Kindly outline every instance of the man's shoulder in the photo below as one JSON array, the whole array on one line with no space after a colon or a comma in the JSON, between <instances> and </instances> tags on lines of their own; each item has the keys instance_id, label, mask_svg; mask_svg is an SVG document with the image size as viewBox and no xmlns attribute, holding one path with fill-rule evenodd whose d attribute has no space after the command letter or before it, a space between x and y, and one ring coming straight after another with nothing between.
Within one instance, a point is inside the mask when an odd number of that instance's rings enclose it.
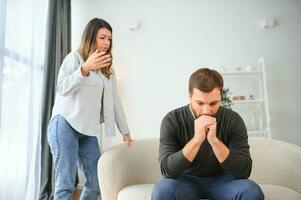
<instances>
[{"instance_id":1,"label":"man's shoulder","mask_svg":"<svg viewBox=\"0 0 301 200\"><path fill-rule=\"evenodd\" d=\"M244 123L242 117L235 111L221 106L218 112L217 118L219 122L223 124L227 124L235 126L239 126L239 125Z\"/></svg>"},{"instance_id":2,"label":"man's shoulder","mask_svg":"<svg viewBox=\"0 0 301 200\"><path fill-rule=\"evenodd\" d=\"M223 117L230 118L236 118L241 116L235 111L231 109L221 106L219 109L218 114L219 115Z\"/></svg>"},{"instance_id":3,"label":"man's shoulder","mask_svg":"<svg viewBox=\"0 0 301 200\"><path fill-rule=\"evenodd\" d=\"M161 128L163 127L165 128L172 129L176 130L183 126L183 124L187 124L188 121L192 119L189 118L189 107L188 105L184 105L186 106L179 107L175 109L168 112L163 118L161 124Z\"/></svg>"},{"instance_id":4,"label":"man's shoulder","mask_svg":"<svg viewBox=\"0 0 301 200\"><path fill-rule=\"evenodd\" d=\"M178 118L179 116L187 114L187 112L189 109L188 105L184 105L186 106L182 106L172 110L167 113L164 118Z\"/></svg>"}]
</instances>

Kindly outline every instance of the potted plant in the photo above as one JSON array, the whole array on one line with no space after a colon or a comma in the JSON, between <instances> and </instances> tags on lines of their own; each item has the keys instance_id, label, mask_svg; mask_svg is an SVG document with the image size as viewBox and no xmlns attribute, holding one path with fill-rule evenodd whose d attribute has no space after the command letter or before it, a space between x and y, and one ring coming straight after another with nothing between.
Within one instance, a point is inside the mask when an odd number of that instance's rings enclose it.
<instances>
[{"instance_id":1,"label":"potted plant","mask_svg":"<svg viewBox=\"0 0 301 200\"><path fill-rule=\"evenodd\" d=\"M227 108L232 109L231 106L233 105L232 101L229 96L230 93L229 88L223 88L222 95L222 100L221 104L222 106Z\"/></svg>"}]
</instances>

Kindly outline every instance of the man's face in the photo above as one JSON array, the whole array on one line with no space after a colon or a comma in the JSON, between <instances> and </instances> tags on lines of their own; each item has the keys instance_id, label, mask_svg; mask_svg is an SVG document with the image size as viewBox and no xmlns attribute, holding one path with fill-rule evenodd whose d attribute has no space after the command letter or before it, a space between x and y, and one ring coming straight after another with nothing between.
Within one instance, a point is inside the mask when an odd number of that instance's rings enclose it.
<instances>
[{"instance_id":1,"label":"man's face","mask_svg":"<svg viewBox=\"0 0 301 200\"><path fill-rule=\"evenodd\" d=\"M192 110L197 118L201 116L202 115L208 115L213 117L217 113L220 106L221 100L221 93L219 88L215 88L210 92L206 93L194 88L192 92L192 94L190 94L190 99Z\"/></svg>"}]
</instances>

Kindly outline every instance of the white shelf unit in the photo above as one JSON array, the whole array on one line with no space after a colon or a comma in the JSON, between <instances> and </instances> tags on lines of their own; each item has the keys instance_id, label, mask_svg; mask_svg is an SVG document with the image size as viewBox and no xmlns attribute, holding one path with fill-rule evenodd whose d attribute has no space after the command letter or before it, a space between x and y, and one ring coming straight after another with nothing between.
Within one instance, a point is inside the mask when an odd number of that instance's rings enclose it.
<instances>
[{"instance_id":1,"label":"white shelf unit","mask_svg":"<svg viewBox=\"0 0 301 200\"><path fill-rule=\"evenodd\" d=\"M232 103L235 104L242 104L257 103L261 103L265 100L263 99L255 99L253 100L232 100Z\"/></svg>"},{"instance_id":2,"label":"white shelf unit","mask_svg":"<svg viewBox=\"0 0 301 200\"><path fill-rule=\"evenodd\" d=\"M244 120L247 127L248 133L249 136L266 137L271 138L270 119L268 99L266 78L264 61L263 57L258 60L258 67L252 71L242 71L240 67L240 71L228 70L221 72L222 76L223 74L225 88L229 88L231 96L229 97L238 96L245 96L246 100L232 100L232 109L240 114ZM253 98L249 99L250 94Z\"/></svg>"}]
</instances>

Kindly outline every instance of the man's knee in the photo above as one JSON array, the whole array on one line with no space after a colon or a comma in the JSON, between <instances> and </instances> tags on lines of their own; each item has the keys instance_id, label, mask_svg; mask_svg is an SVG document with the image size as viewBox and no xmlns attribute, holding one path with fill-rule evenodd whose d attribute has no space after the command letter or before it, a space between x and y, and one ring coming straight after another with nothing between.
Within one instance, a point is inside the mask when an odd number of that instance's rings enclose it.
<instances>
[{"instance_id":1,"label":"man's knee","mask_svg":"<svg viewBox=\"0 0 301 200\"><path fill-rule=\"evenodd\" d=\"M173 180L165 179L166 178L160 180L160 181L155 184L152 194L152 200L159 200L170 199L174 199L175 187L176 189L175 184Z\"/></svg>"},{"instance_id":2,"label":"man's knee","mask_svg":"<svg viewBox=\"0 0 301 200\"><path fill-rule=\"evenodd\" d=\"M240 199L253 200L262 200L264 199L264 195L259 185L254 182L252 180L246 179L248 180L241 181L239 189L241 189L240 190L238 195L243 198Z\"/></svg>"},{"instance_id":3,"label":"man's knee","mask_svg":"<svg viewBox=\"0 0 301 200\"><path fill-rule=\"evenodd\" d=\"M172 179L164 178L159 181L159 182L155 184L152 195L152 200L173 200L177 199L184 200L192 200L199 199L199 194L197 190L192 184L189 180L185 179L185 180L180 178L178 179Z\"/></svg>"}]
</instances>

